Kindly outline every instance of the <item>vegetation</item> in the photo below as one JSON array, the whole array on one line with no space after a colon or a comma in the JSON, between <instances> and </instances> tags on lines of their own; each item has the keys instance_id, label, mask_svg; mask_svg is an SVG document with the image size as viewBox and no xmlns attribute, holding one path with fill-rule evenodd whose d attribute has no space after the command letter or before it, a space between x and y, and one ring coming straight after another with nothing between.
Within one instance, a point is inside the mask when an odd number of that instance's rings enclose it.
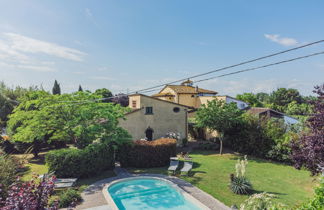
<instances>
[{"instance_id":1,"label":"vegetation","mask_svg":"<svg viewBox=\"0 0 324 210\"><path fill-rule=\"evenodd\" d=\"M9 186L15 181L16 177L17 170L18 168L17 164L13 158L8 155L3 154L0 150L0 201L4 198L6 197Z\"/></svg>"},{"instance_id":2,"label":"vegetation","mask_svg":"<svg viewBox=\"0 0 324 210\"><path fill-rule=\"evenodd\" d=\"M114 152L112 146L104 143L90 145L83 149L65 149L55 150L51 151L46 154L46 164L48 165L49 171L55 171L55 174L59 177L89 177L92 175L96 175L106 170L114 169Z\"/></svg>"},{"instance_id":3,"label":"vegetation","mask_svg":"<svg viewBox=\"0 0 324 210\"><path fill-rule=\"evenodd\" d=\"M203 104L201 108L198 109L196 116L197 127L201 127L210 129L212 131L217 131L220 135L219 134L220 146L220 155L222 152L223 136L227 135L241 123L241 117L242 111L238 109L236 104L234 103L227 104L227 103L221 100L211 100L213 101L208 101L207 105Z\"/></svg>"},{"instance_id":4,"label":"vegetation","mask_svg":"<svg viewBox=\"0 0 324 210\"><path fill-rule=\"evenodd\" d=\"M309 210L309 209L313 210L322 209L324 206L324 177L322 177L321 180L320 187L319 185L316 189L315 187L315 194L314 198L311 199L307 202L306 202L297 209L304 210Z\"/></svg>"},{"instance_id":5,"label":"vegetation","mask_svg":"<svg viewBox=\"0 0 324 210\"><path fill-rule=\"evenodd\" d=\"M245 201L240 205L240 210L283 210L287 208L282 204L279 203L279 204L273 202L273 198L275 198L276 197L272 194L267 193L263 192L264 193L254 194L251 196Z\"/></svg>"},{"instance_id":6,"label":"vegetation","mask_svg":"<svg viewBox=\"0 0 324 210\"><path fill-rule=\"evenodd\" d=\"M258 100L257 96L252 93L242 93L244 94L240 94L236 95L236 98L245 102L249 103L249 106L252 107L262 107L263 105L260 100Z\"/></svg>"},{"instance_id":7,"label":"vegetation","mask_svg":"<svg viewBox=\"0 0 324 210\"><path fill-rule=\"evenodd\" d=\"M230 189L236 194L250 194L252 191L252 185L249 180L245 177L246 167L248 163L246 156L245 155L243 160L238 159L238 160L235 166L236 172L235 176L234 174L231 174L230 176L231 180L230 185Z\"/></svg>"},{"instance_id":8,"label":"vegetation","mask_svg":"<svg viewBox=\"0 0 324 210\"><path fill-rule=\"evenodd\" d=\"M80 192L74 189L68 189L64 191L59 195L59 208L63 208L74 207L77 203L81 201L82 199Z\"/></svg>"},{"instance_id":9,"label":"vegetation","mask_svg":"<svg viewBox=\"0 0 324 210\"><path fill-rule=\"evenodd\" d=\"M21 182L18 180L13 184L10 187L8 191L8 195L1 205L4 207L0 208L4 210L25 209L57 209L57 203L50 207L48 206L49 196L53 193L54 189L54 181L52 178L44 181L37 181L35 176L31 181L25 182Z\"/></svg>"},{"instance_id":10,"label":"vegetation","mask_svg":"<svg viewBox=\"0 0 324 210\"><path fill-rule=\"evenodd\" d=\"M235 151L249 155L264 158L285 162L291 162L290 156L291 154L291 150L290 143L296 139L298 135L291 127L284 123L284 121L280 119L263 119L261 122L258 117L247 113L242 115L242 120L240 126L231 132L226 138L226 145L231 148Z\"/></svg>"},{"instance_id":11,"label":"vegetation","mask_svg":"<svg viewBox=\"0 0 324 210\"><path fill-rule=\"evenodd\" d=\"M31 143L34 147L33 153L37 156L40 148L44 143L58 142L73 143L79 148L83 148L90 144L94 141L99 140L104 142L109 141L127 141L129 138L127 132L118 126L118 118L122 118L127 109L110 103L99 103L94 101L101 97L87 92L79 92L71 94L52 95L44 91L35 91L27 94L21 99L21 103L14 110L8 123L8 132L14 142ZM73 101L82 101L83 103L73 103ZM69 105L66 101L72 101Z\"/></svg>"},{"instance_id":12,"label":"vegetation","mask_svg":"<svg viewBox=\"0 0 324 210\"><path fill-rule=\"evenodd\" d=\"M176 143L177 143L175 139L170 139L166 138L164 139L160 139L153 141L146 141L140 140L136 141L132 144L125 145L119 149L119 157L122 167L136 167L143 168L158 167L165 166L169 164L170 158L176 155Z\"/></svg>"},{"instance_id":13,"label":"vegetation","mask_svg":"<svg viewBox=\"0 0 324 210\"><path fill-rule=\"evenodd\" d=\"M246 172L246 176L251 180L253 180L254 193L267 192L276 195L274 202L277 203L283 203L289 207L293 207L300 204L313 196L313 188L317 183L310 175L308 171L302 170L298 171L294 167L287 165L269 161L262 159L249 157L248 169ZM182 178L211 195L227 205L230 206L234 204L239 205L249 197L246 195L238 195L233 193L228 186L228 174L233 173L233 167L241 156L233 154L225 154L221 155L215 154L215 151L194 151L189 156L193 158L194 164L192 172L193 176ZM167 168L160 168L140 169L130 169L128 170L134 173L158 173L167 174Z\"/></svg>"},{"instance_id":14,"label":"vegetation","mask_svg":"<svg viewBox=\"0 0 324 210\"><path fill-rule=\"evenodd\" d=\"M296 168L300 169L300 168L304 167L311 171L313 175L319 173L324 170L324 84L321 86L316 86L314 92L318 94L318 99L312 102L312 104L314 107L314 113L307 121L307 126L310 131L305 134L297 141L293 143L293 159Z\"/></svg>"},{"instance_id":15,"label":"vegetation","mask_svg":"<svg viewBox=\"0 0 324 210\"><path fill-rule=\"evenodd\" d=\"M61 93L61 91L59 83L58 84L57 80L55 80L54 85L52 89L52 94L55 95L60 95Z\"/></svg>"}]
</instances>

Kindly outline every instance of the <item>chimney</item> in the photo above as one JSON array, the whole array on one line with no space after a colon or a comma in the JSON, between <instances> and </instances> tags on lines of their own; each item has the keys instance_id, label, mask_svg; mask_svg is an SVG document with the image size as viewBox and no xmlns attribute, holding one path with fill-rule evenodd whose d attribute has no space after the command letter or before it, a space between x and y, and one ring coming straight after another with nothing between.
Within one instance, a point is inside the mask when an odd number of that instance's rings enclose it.
<instances>
[{"instance_id":1,"label":"chimney","mask_svg":"<svg viewBox=\"0 0 324 210\"><path fill-rule=\"evenodd\" d=\"M198 92L198 86L195 87L195 92L199 93Z\"/></svg>"}]
</instances>

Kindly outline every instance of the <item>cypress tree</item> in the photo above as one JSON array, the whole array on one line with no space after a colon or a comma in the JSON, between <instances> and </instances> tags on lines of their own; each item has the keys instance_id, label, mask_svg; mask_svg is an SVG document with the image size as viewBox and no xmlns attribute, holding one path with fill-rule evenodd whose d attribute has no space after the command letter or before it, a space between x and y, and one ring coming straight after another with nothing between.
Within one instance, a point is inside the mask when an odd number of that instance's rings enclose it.
<instances>
[{"instance_id":1,"label":"cypress tree","mask_svg":"<svg viewBox=\"0 0 324 210\"><path fill-rule=\"evenodd\" d=\"M52 89L52 94L55 95L57 94L58 95L62 94L61 93L61 91L59 83L58 84L57 80L55 80L54 85Z\"/></svg>"}]
</instances>

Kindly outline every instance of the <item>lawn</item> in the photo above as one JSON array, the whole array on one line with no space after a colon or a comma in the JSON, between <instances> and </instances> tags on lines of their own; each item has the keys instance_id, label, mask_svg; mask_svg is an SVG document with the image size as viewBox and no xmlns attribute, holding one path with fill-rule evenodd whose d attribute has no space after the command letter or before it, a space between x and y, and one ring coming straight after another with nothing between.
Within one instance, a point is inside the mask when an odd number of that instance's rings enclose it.
<instances>
[{"instance_id":1,"label":"lawn","mask_svg":"<svg viewBox=\"0 0 324 210\"><path fill-rule=\"evenodd\" d=\"M261 192L265 191L277 195L277 201L285 204L291 207L299 204L306 200L313 195L313 189L317 182L316 178L310 177L310 172L297 170L290 166L260 159L252 158L248 158L249 162L247 168L246 176L250 179L256 192ZM182 177L187 181L213 196L224 203L229 206L235 204L238 206L249 196L237 195L231 192L228 187L230 173L235 173L235 164L240 156L233 154L226 154L220 155L215 152L207 151L196 151L190 155L194 161L193 176L189 177ZM137 173L158 173L167 174L167 167L163 168L139 169L129 169L130 172Z\"/></svg>"}]
</instances>

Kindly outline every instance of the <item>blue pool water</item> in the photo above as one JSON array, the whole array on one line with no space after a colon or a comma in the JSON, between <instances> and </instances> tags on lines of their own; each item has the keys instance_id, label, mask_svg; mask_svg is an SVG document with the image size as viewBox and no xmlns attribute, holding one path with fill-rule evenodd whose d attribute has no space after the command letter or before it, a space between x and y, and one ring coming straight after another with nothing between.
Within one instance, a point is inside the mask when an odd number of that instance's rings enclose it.
<instances>
[{"instance_id":1,"label":"blue pool water","mask_svg":"<svg viewBox=\"0 0 324 210\"><path fill-rule=\"evenodd\" d=\"M123 181L112 185L108 188L108 191L117 206L120 210L148 210L152 209L165 210L198 210L199 208L195 205L189 201L185 199L183 195L176 189L166 182L156 179L152 179L144 178L142 179L136 179Z\"/></svg>"}]
</instances>

